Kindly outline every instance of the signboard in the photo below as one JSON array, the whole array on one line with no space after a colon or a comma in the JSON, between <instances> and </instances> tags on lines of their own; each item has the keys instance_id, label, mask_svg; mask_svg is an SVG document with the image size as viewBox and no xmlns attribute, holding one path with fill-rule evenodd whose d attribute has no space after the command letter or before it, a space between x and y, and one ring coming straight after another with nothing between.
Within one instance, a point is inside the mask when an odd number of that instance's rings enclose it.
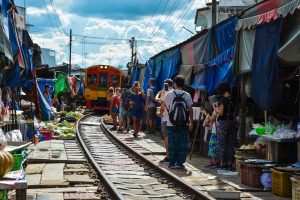
<instances>
[{"instance_id":1,"label":"signboard","mask_svg":"<svg viewBox=\"0 0 300 200\"><path fill-rule=\"evenodd\" d=\"M222 7L247 7L253 5L262 1L263 0L219 0L219 6Z\"/></svg>"}]
</instances>

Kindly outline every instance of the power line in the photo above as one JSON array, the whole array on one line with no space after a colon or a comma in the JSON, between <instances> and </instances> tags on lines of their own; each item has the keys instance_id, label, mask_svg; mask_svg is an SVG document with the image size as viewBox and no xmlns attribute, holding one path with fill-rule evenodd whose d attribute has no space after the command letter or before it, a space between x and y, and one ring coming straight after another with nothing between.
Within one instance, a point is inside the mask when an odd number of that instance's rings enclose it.
<instances>
[{"instance_id":1,"label":"power line","mask_svg":"<svg viewBox=\"0 0 300 200\"><path fill-rule=\"evenodd\" d=\"M46 12L50 23L53 29L53 30L55 34L54 25L51 19L49 12L47 8L47 6L45 2L45 0L43 0L44 5L45 9ZM64 40L61 36L60 34L59 37L64 44L66 45L65 41ZM64 48L65 55L67 55L67 52ZM58 29L59 31L58 32L60 33L59 27Z\"/></svg>"},{"instance_id":2,"label":"power line","mask_svg":"<svg viewBox=\"0 0 300 200\"><path fill-rule=\"evenodd\" d=\"M179 4L180 0L179 0L175 1L175 2L171 8L167 16L156 33L153 35L151 39L152 39L160 33L161 31L165 26L169 18L174 12L177 8Z\"/></svg>"},{"instance_id":3,"label":"power line","mask_svg":"<svg viewBox=\"0 0 300 200\"><path fill-rule=\"evenodd\" d=\"M73 34L73 36L82 37L89 38L98 39L105 40L109 40L124 41L128 41L131 39L127 38L129 39L125 38L110 38L102 37L94 36L90 36L78 34ZM139 39L135 39L140 42L154 43L153 41L149 40Z\"/></svg>"},{"instance_id":4,"label":"power line","mask_svg":"<svg viewBox=\"0 0 300 200\"><path fill-rule=\"evenodd\" d=\"M169 2L169 0L167 0L165 5L162 11L162 12L159 17L155 26L154 25L154 29L151 34L152 36L156 30L156 28L158 25L161 18L164 13L167 6Z\"/></svg>"},{"instance_id":5,"label":"power line","mask_svg":"<svg viewBox=\"0 0 300 200\"><path fill-rule=\"evenodd\" d=\"M53 0L49 0L54 12L56 17L55 18L59 27L60 27L65 35L68 35L65 30L61 22L55 6L53 2Z\"/></svg>"},{"instance_id":6,"label":"power line","mask_svg":"<svg viewBox=\"0 0 300 200\"><path fill-rule=\"evenodd\" d=\"M149 20L144 30L143 29L143 33L145 29L146 30L150 24L150 22L151 22L153 18L156 14L159 9L160 6L162 2L162 0L160 0L160 1L155 10L155 11Z\"/></svg>"},{"instance_id":7,"label":"power line","mask_svg":"<svg viewBox=\"0 0 300 200\"><path fill-rule=\"evenodd\" d=\"M172 30L174 30L177 25L182 21L189 10L189 7L190 9L195 1L196 0L194 0L190 0L186 5L184 9L178 19L174 24L168 31L167 33L163 38L163 39L168 36L171 36L168 34L170 34ZM156 51L160 50L159 49L159 48L163 42L161 42L153 47L155 50Z\"/></svg>"}]
</instances>

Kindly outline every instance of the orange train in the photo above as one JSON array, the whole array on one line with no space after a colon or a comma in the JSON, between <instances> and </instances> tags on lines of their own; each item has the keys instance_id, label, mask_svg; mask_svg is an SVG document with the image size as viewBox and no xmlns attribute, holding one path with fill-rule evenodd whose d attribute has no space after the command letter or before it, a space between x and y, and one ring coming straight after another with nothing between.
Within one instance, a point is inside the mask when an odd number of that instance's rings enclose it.
<instances>
[{"instance_id":1,"label":"orange train","mask_svg":"<svg viewBox=\"0 0 300 200\"><path fill-rule=\"evenodd\" d=\"M110 99L107 93L109 87L123 87L125 83L125 75L123 71L115 67L107 65L98 65L89 67L85 71L85 90L84 94L86 103L86 108L91 110L100 111L109 111L109 103Z\"/></svg>"}]
</instances>

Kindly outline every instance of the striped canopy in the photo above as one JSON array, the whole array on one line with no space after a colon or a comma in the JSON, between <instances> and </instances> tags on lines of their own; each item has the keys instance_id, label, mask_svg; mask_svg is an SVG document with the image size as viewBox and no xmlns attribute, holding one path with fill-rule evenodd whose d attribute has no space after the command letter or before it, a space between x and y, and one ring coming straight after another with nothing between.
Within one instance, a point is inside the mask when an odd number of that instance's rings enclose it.
<instances>
[{"instance_id":1,"label":"striped canopy","mask_svg":"<svg viewBox=\"0 0 300 200\"><path fill-rule=\"evenodd\" d=\"M243 29L249 29L255 25L270 22L275 20L279 18L280 17L284 17L289 14L293 14L295 10L299 6L300 0L268 0L263 2L256 5L242 13L236 27L236 30Z\"/></svg>"}]
</instances>

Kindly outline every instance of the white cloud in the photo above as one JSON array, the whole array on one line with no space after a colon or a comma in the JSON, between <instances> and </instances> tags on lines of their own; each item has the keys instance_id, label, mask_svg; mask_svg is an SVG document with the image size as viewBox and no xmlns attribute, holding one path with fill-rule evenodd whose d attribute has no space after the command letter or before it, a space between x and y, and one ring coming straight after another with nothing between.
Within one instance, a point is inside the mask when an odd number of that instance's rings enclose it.
<instances>
[{"instance_id":1,"label":"white cloud","mask_svg":"<svg viewBox=\"0 0 300 200\"><path fill-rule=\"evenodd\" d=\"M27 7L26 9L26 13L27 15L40 16L46 14L46 10L37 8L35 7Z\"/></svg>"},{"instance_id":2,"label":"white cloud","mask_svg":"<svg viewBox=\"0 0 300 200\"><path fill-rule=\"evenodd\" d=\"M56 11L63 26L67 33L71 27L74 34L93 36L105 38L117 38L128 39L134 36L138 39L138 47L139 57L143 60L148 59L160 51L179 43L192 35L182 28L184 26L194 31L194 26L193 22L195 14L195 9L199 7L201 0L196 0L191 8L185 14L183 19L178 19L184 15L183 10L179 10L175 12L166 21L163 29L161 23L165 21L166 16L159 17L159 15L153 17L149 16L135 21L123 20L111 20L98 18L84 17L71 13L62 10L60 4L60 0L54 0L56 7ZM107 39L107 40L91 38L86 38L85 50L83 52L82 37L74 36L74 44L72 52L72 63L82 65L88 66L96 64L109 64L117 66L120 65L125 66L130 60L130 55L131 51L127 40L123 41L113 40ZM68 61L68 47L64 46L68 44L69 40L68 36L61 33L57 33L41 32L42 33L32 35L34 41L44 47L53 49L60 55L57 59L59 63ZM30 15L41 16L46 14L45 10L38 9L33 7L29 7L26 12ZM48 5L49 12L53 13L53 8ZM140 40L146 40L150 42L139 41Z\"/></svg>"}]
</instances>

